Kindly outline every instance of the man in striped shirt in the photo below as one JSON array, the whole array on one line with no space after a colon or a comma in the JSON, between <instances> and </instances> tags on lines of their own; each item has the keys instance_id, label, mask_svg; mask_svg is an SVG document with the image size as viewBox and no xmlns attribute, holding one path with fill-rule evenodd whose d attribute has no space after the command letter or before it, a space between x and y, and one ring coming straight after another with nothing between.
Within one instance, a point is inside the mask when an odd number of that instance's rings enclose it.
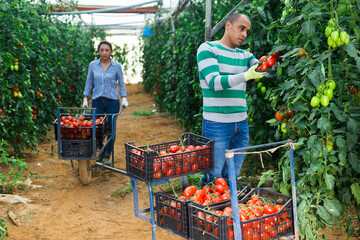
<instances>
[{"instance_id":1,"label":"man in striped shirt","mask_svg":"<svg viewBox=\"0 0 360 240\"><path fill-rule=\"evenodd\" d=\"M257 64L258 60L250 52L238 48L245 40L251 28L251 22L248 16L241 14L233 14L225 25L225 31L223 36L220 41L206 42L200 45L197 55L197 61L198 65L200 82L203 94L203 115L202 132L203 136L215 140L214 155L214 171L210 171L208 175L204 174L202 181L202 186L219 177L228 178L227 168L225 160L225 150L246 147L249 141L249 130L247 116L246 93L246 81L263 77L268 73L264 72L256 72ZM236 177L239 175L244 158L244 154L235 154L234 160ZM267 77L273 77L269 73Z\"/></svg>"}]
</instances>

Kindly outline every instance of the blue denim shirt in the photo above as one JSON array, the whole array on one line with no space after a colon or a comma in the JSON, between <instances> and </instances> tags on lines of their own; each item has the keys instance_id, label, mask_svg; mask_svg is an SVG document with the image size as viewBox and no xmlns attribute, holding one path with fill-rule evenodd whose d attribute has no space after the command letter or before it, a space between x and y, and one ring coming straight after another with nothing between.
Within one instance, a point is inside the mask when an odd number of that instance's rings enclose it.
<instances>
[{"instance_id":1,"label":"blue denim shirt","mask_svg":"<svg viewBox=\"0 0 360 240\"><path fill-rule=\"evenodd\" d=\"M111 59L111 62L106 71L104 71L101 64L100 59L91 62L89 65L88 73L84 91L83 94L85 96L90 96L92 90L92 99L96 99L100 97L104 97L109 99L118 100L119 96L117 89L118 82L119 84L120 97L126 97L127 95L125 84L124 82L122 69L121 64Z\"/></svg>"}]
</instances>

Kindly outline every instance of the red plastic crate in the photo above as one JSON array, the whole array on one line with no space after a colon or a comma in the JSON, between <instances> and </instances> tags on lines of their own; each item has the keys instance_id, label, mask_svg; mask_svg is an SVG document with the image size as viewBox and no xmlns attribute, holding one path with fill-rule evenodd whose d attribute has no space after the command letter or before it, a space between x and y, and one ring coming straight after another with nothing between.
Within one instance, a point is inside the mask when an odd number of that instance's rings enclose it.
<instances>
[{"instance_id":1,"label":"red plastic crate","mask_svg":"<svg viewBox=\"0 0 360 240\"><path fill-rule=\"evenodd\" d=\"M145 146L136 146L132 143L128 142L125 143L126 157L126 169L128 174L138 179L149 183L158 181L163 179L167 179L205 171L211 171L214 167L214 155L213 151L214 147L214 140L209 139L192 133L185 133L180 137L185 146L193 145L195 147L204 147L195 150L161 156L158 155L162 151L167 151L173 145L180 145L180 140ZM150 148L152 150L146 150Z\"/></svg>"},{"instance_id":2,"label":"red plastic crate","mask_svg":"<svg viewBox=\"0 0 360 240\"><path fill-rule=\"evenodd\" d=\"M294 234L292 201L291 197L260 188L254 188L238 203L246 203L254 193L262 197L273 201L274 203L284 205L284 209L279 212L256 218L252 220L242 221L240 223L243 240L262 239L276 239L282 236L292 235ZM214 206L210 209L191 204L188 205L189 213L189 239L204 240L229 240L234 239L233 221L232 217L217 214L216 211L221 211L226 207L231 207L231 202Z\"/></svg>"}]
</instances>

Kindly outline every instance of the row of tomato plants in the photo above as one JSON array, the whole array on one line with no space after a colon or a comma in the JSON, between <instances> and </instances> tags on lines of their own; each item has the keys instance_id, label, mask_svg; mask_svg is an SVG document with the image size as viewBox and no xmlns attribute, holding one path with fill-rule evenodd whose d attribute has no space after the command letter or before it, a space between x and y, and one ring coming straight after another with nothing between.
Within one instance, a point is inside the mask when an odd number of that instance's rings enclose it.
<instances>
[{"instance_id":1,"label":"row of tomato plants","mask_svg":"<svg viewBox=\"0 0 360 240\"><path fill-rule=\"evenodd\" d=\"M319 228L340 226L350 237L354 232L353 220L359 213L360 200L359 159L359 135L360 73L359 44L360 34L358 14L360 7L360 2L352 0L314 0L310 1L298 0L275 1L265 0L248 2L239 8L239 12L247 13L252 19L252 33L240 48L251 50L256 57L281 52L277 78L273 80L258 79L248 83L247 95L248 117L251 133L250 145L254 145L287 139L292 139L296 144L295 165L299 211L299 227L302 239L320 239ZM170 22L156 22L153 26L153 36L144 39L144 53L143 57L144 71L144 87L152 93L159 108L178 117L181 125L200 133L202 97L197 74L196 49L204 39L204 13L205 1L194 1L188 9L180 14L174 21L175 32ZM275 179L275 189L287 194L291 193L289 153L283 151L279 158L269 158L268 165L276 168L263 174L265 178L271 176ZM213 3L213 26L231 10L234 5L229 0ZM213 39L219 39L222 34L221 30ZM245 163L245 173L252 173Z\"/></svg>"},{"instance_id":2,"label":"row of tomato plants","mask_svg":"<svg viewBox=\"0 0 360 240\"><path fill-rule=\"evenodd\" d=\"M49 6L44 0L37 3L31 3L27 1L1 1L0 6L2 10L0 14L1 35L0 44L0 64L1 68L0 73L0 136L11 144L16 153L20 153L25 147L35 150L39 140L44 140L56 115L56 108L60 106L79 106L81 102L83 89L85 82L89 62L95 58L94 38L105 36L102 32L95 30L86 30L80 27L80 23L74 23L74 17L59 21L57 17L48 15Z\"/></svg>"}]
</instances>

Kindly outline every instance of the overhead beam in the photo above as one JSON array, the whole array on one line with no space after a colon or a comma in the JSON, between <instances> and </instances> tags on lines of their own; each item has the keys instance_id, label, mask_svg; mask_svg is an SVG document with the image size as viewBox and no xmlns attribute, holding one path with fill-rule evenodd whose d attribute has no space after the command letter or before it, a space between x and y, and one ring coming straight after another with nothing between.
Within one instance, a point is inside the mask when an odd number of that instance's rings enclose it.
<instances>
[{"instance_id":1,"label":"overhead beam","mask_svg":"<svg viewBox=\"0 0 360 240\"><path fill-rule=\"evenodd\" d=\"M144 7L132 8L116 10L108 11L102 13L137 13L141 14L148 13L156 13L158 9L157 5L153 7ZM105 8L87 7L76 7L77 12L90 11L88 12L93 11L103 10ZM57 8L53 11L56 12L67 12L65 9L61 8Z\"/></svg>"}]
</instances>

